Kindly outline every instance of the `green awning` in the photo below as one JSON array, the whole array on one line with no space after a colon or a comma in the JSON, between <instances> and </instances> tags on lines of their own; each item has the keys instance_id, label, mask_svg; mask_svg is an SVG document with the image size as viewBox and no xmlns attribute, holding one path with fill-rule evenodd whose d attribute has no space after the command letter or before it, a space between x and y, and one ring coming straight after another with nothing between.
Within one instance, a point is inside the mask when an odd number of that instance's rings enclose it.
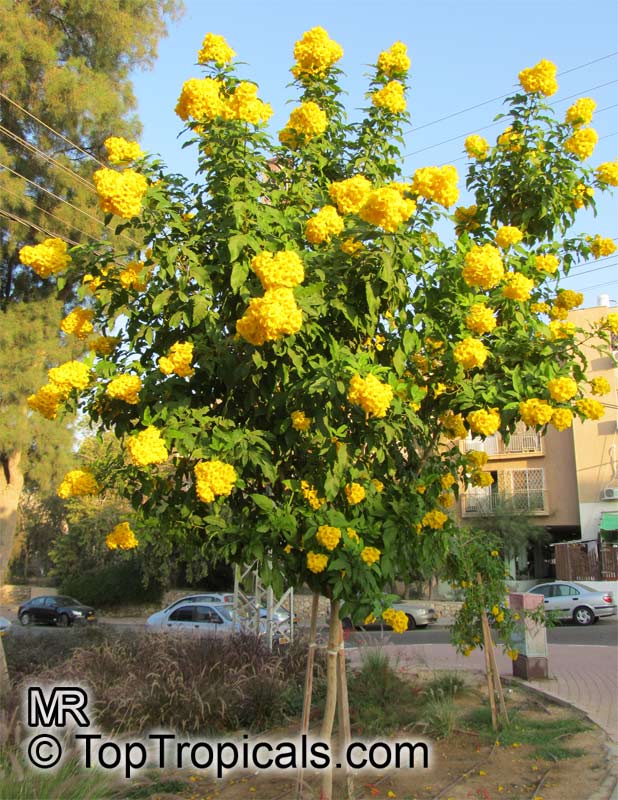
<instances>
[{"instance_id":1,"label":"green awning","mask_svg":"<svg viewBox=\"0 0 618 800\"><path fill-rule=\"evenodd\" d=\"M614 531L618 530L618 512L603 512L602 517L601 525L600 527L602 531Z\"/></svg>"}]
</instances>

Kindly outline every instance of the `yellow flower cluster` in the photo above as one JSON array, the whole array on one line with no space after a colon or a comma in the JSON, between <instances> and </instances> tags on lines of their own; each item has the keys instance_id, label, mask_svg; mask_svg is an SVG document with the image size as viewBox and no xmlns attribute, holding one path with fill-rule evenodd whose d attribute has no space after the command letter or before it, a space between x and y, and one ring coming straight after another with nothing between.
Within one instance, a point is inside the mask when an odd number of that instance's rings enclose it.
<instances>
[{"instance_id":1,"label":"yellow flower cluster","mask_svg":"<svg viewBox=\"0 0 618 800\"><path fill-rule=\"evenodd\" d=\"M601 376L594 378L590 381L591 390L592 394L600 396L604 395L609 393L611 389L610 384L606 378Z\"/></svg>"},{"instance_id":2,"label":"yellow flower cluster","mask_svg":"<svg viewBox=\"0 0 618 800\"><path fill-rule=\"evenodd\" d=\"M359 241L352 238L348 238L341 243L340 247L341 251L349 255L354 255L364 249L363 243Z\"/></svg>"},{"instance_id":3,"label":"yellow flower cluster","mask_svg":"<svg viewBox=\"0 0 618 800\"><path fill-rule=\"evenodd\" d=\"M585 185L580 183L578 184L573 193L573 205L578 209L584 207L587 198L594 196L594 189Z\"/></svg>"},{"instance_id":4,"label":"yellow flower cluster","mask_svg":"<svg viewBox=\"0 0 618 800\"><path fill-rule=\"evenodd\" d=\"M527 68L521 71L518 76L520 83L526 92L531 93L540 93L546 96L552 96L558 89L558 85L556 79L557 66L550 61L543 59L538 64L531 68Z\"/></svg>"},{"instance_id":5,"label":"yellow flower cluster","mask_svg":"<svg viewBox=\"0 0 618 800\"><path fill-rule=\"evenodd\" d=\"M324 76L333 65L343 57L343 49L339 44L330 38L326 30L318 25L310 30L305 32L300 40L295 43L294 54L297 63L292 69L294 76L298 78L305 76Z\"/></svg>"},{"instance_id":6,"label":"yellow flower cluster","mask_svg":"<svg viewBox=\"0 0 618 800\"><path fill-rule=\"evenodd\" d=\"M550 274L554 274L558 269L560 263L558 258L552 254L548 254L546 255L539 255L535 256L535 267L538 272Z\"/></svg>"},{"instance_id":7,"label":"yellow flower cluster","mask_svg":"<svg viewBox=\"0 0 618 800\"><path fill-rule=\"evenodd\" d=\"M465 321L466 327L471 331L479 335L490 332L496 327L496 320L492 310L483 304L475 304L470 309Z\"/></svg>"},{"instance_id":8,"label":"yellow flower cluster","mask_svg":"<svg viewBox=\"0 0 618 800\"><path fill-rule=\"evenodd\" d=\"M556 297L555 303L557 306L567 310L567 311L575 308L583 303L584 297L582 293L571 290L560 289Z\"/></svg>"},{"instance_id":9,"label":"yellow flower cluster","mask_svg":"<svg viewBox=\"0 0 618 800\"><path fill-rule=\"evenodd\" d=\"M390 185L375 189L370 192L359 212L361 219L388 232L395 232L401 223L406 222L416 209L416 203L411 199L405 197L401 186Z\"/></svg>"},{"instance_id":10,"label":"yellow flower cluster","mask_svg":"<svg viewBox=\"0 0 618 800\"><path fill-rule=\"evenodd\" d=\"M593 255L597 258L612 255L616 250L616 245L611 238L604 238L598 235L591 240L590 247Z\"/></svg>"},{"instance_id":11,"label":"yellow flower cluster","mask_svg":"<svg viewBox=\"0 0 618 800\"><path fill-rule=\"evenodd\" d=\"M119 337L112 337L100 336L88 342L88 348L92 351L101 356L110 355L117 347L120 341Z\"/></svg>"},{"instance_id":12,"label":"yellow flower cluster","mask_svg":"<svg viewBox=\"0 0 618 800\"><path fill-rule=\"evenodd\" d=\"M360 543L360 538L358 534L354 529L350 528L346 528L346 534L347 536L352 542L356 544Z\"/></svg>"},{"instance_id":13,"label":"yellow flower cluster","mask_svg":"<svg viewBox=\"0 0 618 800\"><path fill-rule=\"evenodd\" d=\"M337 527L326 525L321 525L318 529L316 536L318 543L330 551L334 550L337 546L341 538L341 530Z\"/></svg>"},{"instance_id":14,"label":"yellow flower cluster","mask_svg":"<svg viewBox=\"0 0 618 800\"><path fill-rule=\"evenodd\" d=\"M184 83L174 111L183 121L187 121L190 117L197 121L211 121L222 114L224 102L221 94L222 86L220 81L210 78L197 79L191 78Z\"/></svg>"},{"instance_id":15,"label":"yellow flower cluster","mask_svg":"<svg viewBox=\"0 0 618 800\"><path fill-rule=\"evenodd\" d=\"M329 189L329 195L336 205L339 213L344 214L358 213L366 201L372 189L372 185L370 181L362 175L356 175L348 179L332 183Z\"/></svg>"},{"instance_id":16,"label":"yellow flower cluster","mask_svg":"<svg viewBox=\"0 0 618 800\"><path fill-rule=\"evenodd\" d=\"M46 384L38 389L37 393L30 395L27 399L27 404L29 408L39 413L45 418L51 420L56 419L60 404L64 398L62 394L54 384Z\"/></svg>"},{"instance_id":17,"label":"yellow flower cluster","mask_svg":"<svg viewBox=\"0 0 618 800\"><path fill-rule=\"evenodd\" d=\"M463 366L467 370L483 366L489 354L483 342L478 339L467 337L456 345L453 352L455 360Z\"/></svg>"},{"instance_id":18,"label":"yellow flower cluster","mask_svg":"<svg viewBox=\"0 0 618 800\"><path fill-rule=\"evenodd\" d=\"M83 470L79 469L70 471L65 475L58 489L57 493L59 497L66 499L70 497L79 496L95 495L99 493L101 488L97 482L92 472L87 469Z\"/></svg>"},{"instance_id":19,"label":"yellow flower cluster","mask_svg":"<svg viewBox=\"0 0 618 800\"><path fill-rule=\"evenodd\" d=\"M236 322L236 329L239 335L253 345L260 346L267 341L272 341L299 331L302 325L302 313L296 303L292 289L286 288L279 288L266 291L263 297L251 299L243 317Z\"/></svg>"},{"instance_id":20,"label":"yellow flower cluster","mask_svg":"<svg viewBox=\"0 0 618 800\"><path fill-rule=\"evenodd\" d=\"M121 137L110 137L103 142L108 154L108 161L113 164L118 164L130 162L140 159L145 155L138 143L134 141L129 141Z\"/></svg>"},{"instance_id":21,"label":"yellow flower cluster","mask_svg":"<svg viewBox=\"0 0 618 800\"><path fill-rule=\"evenodd\" d=\"M142 387L141 379L136 375L123 374L111 380L106 389L106 395L113 399L119 399L131 405L136 405L139 401L139 393Z\"/></svg>"},{"instance_id":22,"label":"yellow flower cluster","mask_svg":"<svg viewBox=\"0 0 618 800\"><path fill-rule=\"evenodd\" d=\"M233 59L236 53L229 45L223 36L211 33L207 33L203 41L202 46L198 53L198 64L206 64L209 62L213 62L220 66L227 64Z\"/></svg>"},{"instance_id":23,"label":"yellow flower cluster","mask_svg":"<svg viewBox=\"0 0 618 800\"><path fill-rule=\"evenodd\" d=\"M592 155L598 141L598 133L592 128L584 128L575 131L564 143L564 147L566 151L571 153L581 160L585 160Z\"/></svg>"},{"instance_id":24,"label":"yellow flower cluster","mask_svg":"<svg viewBox=\"0 0 618 800\"><path fill-rule=\"evenodd\" d=\"M194 468L194 472L196 479L196 491L199 498L204 502L210 503L219 495L226 496L230 495L235 483L237 479L237 474L232 466L218 460L212 460L205 462L198 462Z\"/></svg>"},{"instance_id":25,"label":"yellow flower cluster","mask_svg":"<svg viewBox=\"0 0 618 800\"><path fill-rule=\"evenodd\" d=\"M409 69L411 63L407 53L407 48L405 44L398 40L387 50L381 52L378 57L377 64L378 70L389 77L406 73Z\"/></svg>"},{"instance_id":26,"label":"yellow flower cluster","mask_svg":"<svg viewBox=\"0 0 618 800\"><path fill-rule=\"evenodd\" d=\"M506 250L513 244L519 243L523 238L523 233L519 228L512 226L503 226L497 231L495 239L497 245L502 249Z\"/></svg>"},{"instance_id":27,"label":"yellow flower cluster","mask_svg":"<svg viewBox=\"0 0 618 800\"><path fill-rule=\"evenodd\" d=\"M395 610L391 608L384 611L382 615L384 620L392 629L396 633L403 634L408 628L408 618L404 611L399 610Z\"/></svg>"},{"instance_id":28,"label":"yellow flower cluster","mask_svg":"<svg viewBox=\"0 0 618 800\"><path fill-rule=\"evenodd\" d=\"M393 398L393 390L389 385L381 382L375 376L371 374L364 378L357 374L351 378L347 399L353 404L359 405L365 412L368 417L371 416L378 418L385 417Z\"/></svg>"},{"instance_id":29,"label":"yellow flower cluster","mask_svg":"<svg viewBox=\"0 0 618 800\"><path fill-rule=\"evenodd\" d=\"M306 432L310 428L312 420L302 411L295 411L291 413L292 427L296 430L300 432Z\"/></svg>"},{"instance_id":30,"label":"yellow flower cluster","mask_svg":"<svg viewBox=\"0 0 618 800\"><path fill-rule=\"evenodd\" d=\"M429 527L436 530L443 528L448 519L448 515L437 509L433 509L425 514L422 519L422 527Z\"/></svg>"},{"instance_id":31,"label":"yellow flower cluster","mask_svg":"<svg viewBox=\"0 0 618 800\"><path fill-rule=\"evenodd\" d=\"M549 304L544 302L538 303L532 303L530 306L530 310L532 313L545 314L549 314L551 310Z\"/></svg>"},{"instance_id":32,"label":"yellow flower cluster","mask_svg":"<svg viewBox=\"0 0 618 800\"><path fill-rule=\"evenodd\" d=\"M244 121L254 125L267 122L273 114L272 106L257 98L258 86L249 82L240 82L236 87L233 93L228 97L223 106L221 113L223 119Z\"/></svg>"},{"instance_id":33,"label":"yellow flower cluster","mask_svg":"<svg viewBox=\"0 0 618 800\"><path fill-rule=\"evenodd\" d=\"M599 420L605 415L605 409L602 403L591 398L584 398L577 400L576 407L579 413L586 418L593 420Z\"/></svg>"},{"instance_id":34,"label":"yellow flower cluster","mask_svg":"<svg viewBox=\"0 0 618 800\"><path fill-rule=\"evenodd\" d=\"M440 482L443 489L449 489L456 481L455 477L452 473L448 473L440 478Z\"/></svg>"},{"instance_id":35,"label":"yellow flower cluster","mask_svg":"<svg viewBox=\"0 0 618 800\"><path fill-rule=\"evenodd\" d=\"M344 229L344 222L337 212L337 210L334 206L326 205L321 210L306 222L305 229L305 235L308 241L312 244L322 244L330 241L332 237L338 235Z\"/></svg>"},{"instance_id":36,"label":"yellow flower cluster","mask_svg":"<svg viewBox=\"0 0 618 800\"><path fill-rule=\"evenodd\" d=\"M311 551L308 552L306 557L307 567L310 571L316 574L323 572L327 566L328 560L328 556Z\"/></svg>"},{"instance_id":37,"label":"yellow flower cluster","mask_svg":"<svg viewBox=\"0 0 618 800\"><path fill-rule=\"evenodd\" d=\"M555 320L549 323L549 331L551 340L555 340L573 337L576 331L576 326L574 323Z\"/></svg>"},{"instance_id":38,"label":"yellow flower cluster","mask_svg":"<svg viewBox=\"0 0 618 800\"><path fill-rule=\"evenodd\" d=\"M471 480L473 485L483 487L489 486L493 484L494 480L491 473L478 470L474 470L471 475Z\"/></svg>"},{"instance_id":39,"label":"yellow flower cluster","mask_svg":"<svg viewBox=\"0 0 618 800\"><path fill-rule=\"evenodd\" d=\"M522 133L513 130L512 126L508 126L498 138L497 141L498 146L506 150L513 152L519 152L523 146L524 138Z\"/></svg>"},{"instance_id":40,"label":"yellow flower cluster","mask_svg":"<svg viewBox=\"0 0 618 800\"><path fill-rule=\"evenodd\" d=\"M573 418L573 414L570 409L558 408L553 411L551 418L551 424L559 431L565 430L572 426Z\"/></svg>"},{"instance_id":41,"label":"yellow flower cluster","mask_svg":"<svg viewBox=\"0 0 618 800\"><path fill-rule=\"evenodd\" d=\"M456 208L454 214L456 225L456 231L459 236L464 231L473 231L478 229L480 225L476 218L478 211L478 205L472 205L467 207L461 206Z\"/></svg>"},{"instance_id":42,"label":"yellow flower cluster","mask_svg":"<svg viewBox=\"0 0 618 800\"><path fill-rule=\"evenodd\" d=\"M521 302L529 300L531 292L534 287L534 281L528 278L521 273L515 272L509 272L505 277L505 284L502 289L502 295L509 299Z\"/></svg>"},{"instance_id":43,"label":"yellow flower cluster","mask_svg":"<svg viewBox=\"0 0 618 800\"><path fill-rule=\"evenodd\" d=\"M533 427L545 425L551 420L554 410L546 401L536 398L532 398L519 403L519 413L522 420L528 427Z\"/></svg>"},{"instance_id":44,"label":"yellow flower cluster","mask_svg":"<svg viewBox=\"0 0 618 800\"><path fill-rule=\"evenodd\" d=\"M142 278L142 272L145 266L143 261L130 261L118 275L119 281L123 288L128 289L132 289L136 291L143 291L146 289L151 270L148 270L146 274Z\"/></svg>"},{"instance_id":45,"label":"yellow flower cluster","mask_svg":"<svg viewBox=\"0 0 618 800\"><path fill-rule=\"evenodd\" d=\"M142 207L142 200L147 188L147 181L144 176L130 169L119 172L107 168L103 168L94 172L92 179L99 197L99 206L104 212L114 214L124 219L130 219L140 214Z\"/></svg>"},{"instance_id":46,"label":"yellow flower cluster","mask_svg":"<svg viewBox=\"0 0 618 800\"><path fill-rule=\"evenodd\" d=\"M91 377L89 368L86 364L76 361L69 361L48 371L48 379L65 399L73 389L81 391L87 387L90 382Z\"/></svg>"},{"instance_id":47,"label":"yellow flower cluster","mask_svg":"<svg viewBox=\"0 0 618 800\"><path fill-rule=\"evenodd\" d=\"M605 318L600 321L601 327L607 328L614 333L618 333L618 313L612 312L607 314Z\"/></svg>"},{"instance_id":48,"label":"yellow flower cluster","mask_svg":"<svg viewBox=\"0 0 618 800\"><path fill-rule=\"evenodd\" d=\"M133 436L127 438L126 445L132 463L137 466L145 466L151 464L165 463L168 457L168 452L164 442L158 429L153 426L149 426L143 431Z\"/></svg>"},{"instance_id":49,"label":"yellow flower cluster","mask_svg":"<svg viewBox=\"0 0 618 800\"><path fill-rule=\"evenodd\" d=\"M490 289L499 284L504 275L504 268L500 252L497 248L490 244L486 244L482 246L474 245L464 258L463 279L468 286Z\"/></svg>"},{"instance_id":50,"label":"yellow flower cluster","mask_svg":"<svg viewBox=\"0 0 618 800\"><path fill-rule=\"evenodd\" d=\"M440 420L443 429L448 438L455 439L465 438L467 435L467 430L463 418L461 414L456 414L449 410Z\"/></svg>"},{"instance_id":51,"label":"yellow flower cluster","mask_svg":"<svg viewBox=\"0 0 618 800\"><path fill-rule=\"evenodd\" d=\"M76 308L63 319L60 324L60 329L65 333L69 335L74 334L78 340L85 340L94 329L91 321L94 315L94 311L90 309Z\"/></svg>"},{"instance_id":52,"label":"yellow flower cluster","mask_svg":"<svg viewBox=\"0 0 618 800\"><path fill-rule=\"evenodd\" d=\"M596 168L595 172L599 181L613 186L618 186L618 160L613 162L605 162L601 164Z\"/></svg>"},{"instance_id":53,"label":"yellow flower cluster","mask_svg":"<svg viewBox=\"0 0 618 800\"><path fill-rule=\"evenodd\" d=\"M470 450L466 455L467 460L475 466L479 468L487 464L488 460L488 453L484 451L478 450Z\"/></svg>"},{"instance_id":54,"label":"yellow flower cluster","mask_svg":"<svg viewBox=\"0 0 618 800\"><path fill-rule=\"evenodd\" d=\"M467 155L471 158L479 160L483 160L487 157L490 147L488 141L483 137L477 134L473 134L465 138L464 145Z\"/></svg>"},{"instance_id":55,"label":"yellow flower cluster","mask_svg":"<svg viewBox=\"0 0 618 800\"><path fill-rule=\"evenodd\" d=\"M319 510L322 506L326 502L324 498L320 498L318 495L317 489L307 482L303 480L301 483L301 490L304 498L313 510Z\"/></svg>"},{"instance_id":56,"label":"yellow flower cluster","mask_svg":"<svg viewBox=\"0 0 618 800\"><path fill-rule=\"evenodd\" d=\"M364 547L360 554L361 560L369 566L379 561L381 554L380 550L374 547L368 546Z\"/></svg>"},{"instance_id":57,"label":"yellow flower cluster","mask_svg":"<svg viewBox=\"0 0 618 800\"><path fill-rule=\"evenodd\" d=\"M381 89L375 92L371 96L372 102L375 107L385 109L394 114L399 114L405 112L407 107L404 91L404 87L402 83L395 80L391 80Z\"/></svg>"},{"instance_id":58,"label":"yellow flower cluster","mask_svg":"<svg viewBox=\"0 0 618 800\"><path fill-rule=\"evenodd\" d=\"M579 127L582 125L588 125L592 122L592 117L597 105L593 98L585 97L579 99L567 109L565 117L565 122L575 127Z\"/></svg>"},{"instance_id":59,"label":"yellow flower cluster","mask_svg":"<svg viewBox=\"0 0 618 800\"><path fill-rule=\"evenodd\" d=\"M441 167L424 167L416 170L413 177L412 191L421 196L434 201L446 208L452 207L459 197L459 191L457 186L458 176L456 168L451 165L445 165Z\"/></svg>"},{"instance_id":60,"label":"yellow flower cluster","mask_svg":"<svg viewBox=\"0 0 618 800\"><path fill-rule=\"evenodd\" d=\"M40 244L32 246L28 245L21 248L19 252L19 258L21 263L32 268L39 277L44 278L61 271L67 267L71 262L71 258L67 252L67 245L65 241L55 238L49 238Z\"/></svg>"},{"instance_id":61,"label":"yellow flower cluster","mask_svg":"<svg viewBox=\"0 0 618 800\"><path fill-rule=\"evenodd\" d=\"M547 386L551 397L554 401L563 403L567 402L575 396L577 392L577 383L573 378L567 377L559 377L548 381Z\"/></svg>"},{"instance_id":62,"label":"yellow flower cluster","mask_svg":"<svg viewBox=\"0 0 618 800\"><path fill-rule=\"evenodd\" d=\"M380 493L384 490L384 486L383 482L378 479L372 477L371 481L376 491L376 492Z\"/></svg>"},{"instance_id":63,"label":"yellow flower cluster","mask_svg":"<svg viewBox=\"0 0 618 800\"><path fill-rule=\"evenodd\" d=\"M113 550L117 549L128 550L136 548L139 543L134 533L130 527L129 523L125 522L117 525L106 537L106 545L108 549Z\"/></svg>"},{"instance_id":64,"label":"yellow flower cluster","mask_svg":"<svg viewBox=\"0 0 618 800\"><path fill-rule=\"evenodd\" d=\"M180 377L190 377L195 374L195 370L191 365L193 358L193 343L189 342L177 342L171 346L167 355L159 359L158 364L160 371L167 375L174 373Z\"/></svg>"},{"instance_id":65,"label":"yellow flower cluster","mask_svg":"<svg viewBox=\"0 0 618 800\"><path fill-rule=\"evenodd\" d=\"M366 491L361 485L355 482L353 482L345 486L345 492L347 501L349 505L355 505L363 501L366 496Z\"/></svg>"},{"instance_id":66,"label":"yellow flower cluster","mask_svg":"<svg viewBox=\"0 0 618 800\"><path fill-rule=\"evenodd\" d=\"M467 418L471 431L476 434L487 436L493 435L499 429L501 421L499 411L495 408L489 409L480 409L469 413Z\"/></svg>"},{"instance_id":67,"label":"yellow flower cluster","mask_svg":"<svg viewBox=\"0 0 618 800\"><path fill-rule=\"evenodd\" d=\"M281 132L279 137L283 144L293 146L299 134L303 135L307 141L320 135L326 130L328 123L328 119L326 114L313 100L302 104L291 112L288 122L283 132ZM292 134L292 141L289 141L289 134ZM282 134L286 134L283 139Z\"/></svg>"}]
</instances>

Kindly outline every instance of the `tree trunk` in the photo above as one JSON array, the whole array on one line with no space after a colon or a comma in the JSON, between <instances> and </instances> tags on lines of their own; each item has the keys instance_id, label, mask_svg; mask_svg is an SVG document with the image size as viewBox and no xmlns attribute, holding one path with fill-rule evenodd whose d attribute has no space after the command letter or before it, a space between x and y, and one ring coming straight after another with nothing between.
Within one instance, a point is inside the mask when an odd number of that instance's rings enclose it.
<instances>
[{"instance_id":1,"label":"tree trunk","mask_svg":"<svg viewBox=\"0 0 618 800\"><path fill-rule=\"evenodd\" d=\"M338 687L337 672L340 637L339 601L333 600L331 604L329 635L327 654L327 690L324 714L322 724L320 738L323 742L327 742L330 747L331 756L333 752L332 743L332 733L337 705L337 691ZM322 778L320 800L332 800L333 778L334 761L331 757L331 763L322 773Z\"/></svg>"},{"instance_id":2,"label":"tree trunk","mask_svg":"<svg viewBox=\"0 0 618 800\"><path fill-rule=\"evenodd\" d=\"M17 525L17 510L24 481L24 477L20 467L21 454L18 450L0 459L0 586L4 585L8 569L8 565L14 542Z\"/></svg>"}]
</instances>

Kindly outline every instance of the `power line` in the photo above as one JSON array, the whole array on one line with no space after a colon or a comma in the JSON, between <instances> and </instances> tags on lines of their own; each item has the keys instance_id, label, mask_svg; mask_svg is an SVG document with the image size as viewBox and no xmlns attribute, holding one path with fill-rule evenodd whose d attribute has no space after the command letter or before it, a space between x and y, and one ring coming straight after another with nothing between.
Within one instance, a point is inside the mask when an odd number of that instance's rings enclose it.
<instances>
[{"instance_id":1,"label":"power line","mask_svg":"<svg viewBox=\"0 0 618 800\"><path fill-rule=\"evenodd\" d=\"M612 267L618 266L618 260L613 262L605 265L581 272L575 274L571 273L561 279L563 280L567 280L579 277Z\"/></svg>"},{"instance_id":2,"label":"power line","mask_svg":"<svg viewBox=\"0 0 618 800\"><path fill-rule=\"evenodd\" d=\"M57 234L26 220L12 212L5 211L4 209L0 208L0 214L11 221L16 222L25 226L36 230L48 236L61 239L71 244L75 245L79 244L68 237Z\"/></svg>"}]
</instances>

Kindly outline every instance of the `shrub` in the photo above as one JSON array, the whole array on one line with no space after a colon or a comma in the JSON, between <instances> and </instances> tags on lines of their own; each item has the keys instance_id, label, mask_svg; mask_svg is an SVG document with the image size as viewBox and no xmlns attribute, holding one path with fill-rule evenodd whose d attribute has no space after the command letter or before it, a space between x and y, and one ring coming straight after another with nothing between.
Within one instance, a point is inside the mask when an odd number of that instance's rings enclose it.
<instances>
[{"instance_id":1,"label":"shrub","mask_svg":"<svg viewBox=\"0 0 618 800\"><path fill-rule=\"evenodd\" d=\"M132 559L76 574L64 578L59 589L60 593L75 597L85 604L97 607L120 605L134 603L158 603L162 600L163 588L159 583L151 581L148 586L144 586L144 577L141 565L137 560Z\"/></svg>"}]
</instances>

